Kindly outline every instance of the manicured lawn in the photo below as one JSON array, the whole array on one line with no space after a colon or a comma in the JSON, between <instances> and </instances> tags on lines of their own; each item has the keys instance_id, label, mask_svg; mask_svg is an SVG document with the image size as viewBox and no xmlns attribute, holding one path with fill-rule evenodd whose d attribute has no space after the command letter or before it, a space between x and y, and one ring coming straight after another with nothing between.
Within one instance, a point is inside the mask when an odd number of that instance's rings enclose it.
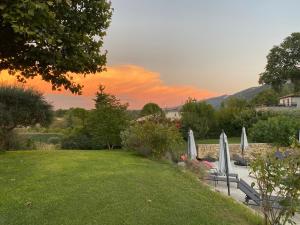
<instances>
[{"instance_id":1,"label":"manicured lawn","mask_svg":"<svg viewBox=\"0 0 300 225\"><path fill-rule=\"evenodd\" d=\"M229 199L211 191L205 186L200 184L196 178L167 163L151 161L126 152L92 151L20 151L0 153L0 225L120 225L124 224L131 225L166 225L170 224L187 225L199 225L203 224L220 225L249 225L259 224L260 218L254 215L245 207L236 203Z\"/></svg>"},{"instance_id":2,"label":"manicured lawn","mask_svg":"<svg viewBox=\"0 0 300 225\"><path fill-rule=\"evenodd\" d=\"M197 140L196 143L199 144L219 144L219 139L199 139L201 140ZM228 137L228 140L229 144L239 144L241 141L241 137Z\"/></svg>"}]
</instances>

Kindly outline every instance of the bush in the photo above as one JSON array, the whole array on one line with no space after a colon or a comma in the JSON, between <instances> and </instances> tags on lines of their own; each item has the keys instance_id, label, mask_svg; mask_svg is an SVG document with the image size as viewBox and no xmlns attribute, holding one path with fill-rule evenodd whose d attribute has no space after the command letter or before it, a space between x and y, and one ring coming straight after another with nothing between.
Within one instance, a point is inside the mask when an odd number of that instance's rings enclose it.
<instances>
[{"instance_id":1,"label":"bush","mask_svg":"<svg viewBox=\"0 0 300 225\"><path fill-rule=\"evenodd\" d=\"M61 146L62 149L75 149L88 150L93 149L93 144L91 141L91 137L90 137L84 132L80 130L81 131L76 131L74 132L69 136L62 139Z\"/></svg>"},{"instance_id":2,"label":"bush","mask_svg":"<svg viewBox=\"0 0 300 225\"><path fill-rule=\"evenodd\" d=\"M255 124L253 126L250 130L250 138L255 142L259 142L272 143L276 145L287 146L288 146L292 144L292 140L297 134L300 127L300 122L296 119L291 117L283 116L275 116L277 117L273 117L266 119L268 120L261 120L259 121Z\"/></svg>"},{"instance_id":3,"label":"bush","mask_svg":"<svg viewBox=\"0 0 300 225\"><path fill-rule=\"evenodd\" d=\"M24 127L33 126L37 124L44 125L49 125L52 120L52 106L48 103L47 103L42 94L32 89L25 89L20 87L10 86L6 86L0 85L0 149L8 150L11 149L11 138L13 138L13 133L16 127Z\"/></svg>"},{"instance_id":4,"label":"bush","mask_svg":"<svg viewBox=\"0 0 300 225\"><path fill-rule=\"evenodd\" d=\"M168 124L159 124L152 121L146 121L143 123L137 123L131 126L127 129L121 133L122 145L128 149L132 149L145 156L148 156L156 158L161 158L168 153L174 153L178 151L183 142L181 135L177 128L175 126Z\"/></svg>"},{"instance_id":5,"label":"bush","mask_svg":"<svg viewBox=\"0 0 300 225\"><path fill-rule=\"evenodd\" d=\"M47 143L56 145L60 143L61 142L61 138L57 137L52 137L48 138L48 139Z\"/></svg>"},{"instance_id":6,"label":"bush","mask_svg":"<svg viewBox=\"0 0 300 225\"><path fill-rule=\"evenodd\" d=\"M7 141L7 145L9 148L9 150L31 150L36 149L36 145L34 141L30 138L29 138L25 135L17 133L19 132L13 131L12 131L6 140Z\"/></svg>"},{"instance_id":7,"label":"bush","mask_svg":"<svg viewBox=\"0 0 300 225\"><path fill-rule=\"evenodd\" d=\"M186 168L190 171L195 174L200 178L204 178L207 172L207 169L203 163L197 160L186 160Z\"/></svg>"}]
</instances>

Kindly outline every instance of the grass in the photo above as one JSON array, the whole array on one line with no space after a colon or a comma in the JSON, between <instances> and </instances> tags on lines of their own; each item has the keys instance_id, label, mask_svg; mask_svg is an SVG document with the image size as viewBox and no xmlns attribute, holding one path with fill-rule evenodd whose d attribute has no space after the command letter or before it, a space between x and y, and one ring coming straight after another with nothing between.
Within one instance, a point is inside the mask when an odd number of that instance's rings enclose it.
<instances>
[{"instance_id":1,"label":"grass","mask_svg":"<svg viewBox=\"0 0 300 225\"><path fill-rule=\"evenodd\" d=\"M199 139L201 140L196 140L196 143L199 144L219 144L219 139ZM228 140L229 144L239 144L241 141L241 137L232 137L228 138Z\"/></svg>"},{"instance_id":2,"label":"grass","mask_svg":"<svg viewBox=\"0 0 300 225\"><path fill-rule=\"evenodd\" d=\"M134 225L199 225L203 224L220 225L249 225L260 224L260 218L251 212L247 208L220 194L213 192L191 175L181 171L176 167L167 163L148 160L127 152L91 151L17 151L0 153L0 225L96 225L100 224L107 225L119 225L123 224Z\"/></svg>"}]
</instances>

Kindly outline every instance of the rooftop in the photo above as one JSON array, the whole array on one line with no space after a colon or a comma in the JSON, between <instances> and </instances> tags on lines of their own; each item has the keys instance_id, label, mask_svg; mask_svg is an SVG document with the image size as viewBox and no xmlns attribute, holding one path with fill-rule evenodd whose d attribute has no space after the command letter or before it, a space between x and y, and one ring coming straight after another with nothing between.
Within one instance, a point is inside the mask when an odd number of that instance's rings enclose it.
<instances>
[{"instance_id":1,"label":"rooftop","mask_svg":"<svg viewBox=\"0 0 300 225\"><path fill-rule=\"evenodd\" d=\"M294 93L296 94L292 94L280 97L280 99L291 97L300 97L300 93Z\"/></svg>"}]
</instances>

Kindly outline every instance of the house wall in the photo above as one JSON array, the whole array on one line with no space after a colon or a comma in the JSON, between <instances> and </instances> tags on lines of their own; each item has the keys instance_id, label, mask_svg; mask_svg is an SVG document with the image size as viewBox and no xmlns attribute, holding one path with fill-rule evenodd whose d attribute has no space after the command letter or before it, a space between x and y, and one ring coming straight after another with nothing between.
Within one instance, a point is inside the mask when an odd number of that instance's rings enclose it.
<instances>
[{"instance_id":1,"label":"house wall","mask_svg":"<svg viewBox=\"0 0 300 225\"><path fill-rule=\"evenodd\" d=\"M297 108L300 108L300 97L294 97L292 101L293 101L293 103L297 104Z\"/></svg>"},{"instance_id":2,"label":"house wall","mask_svg":"<svg viewBox=\"0 0 300 225\"><path fill-rule=\"evenodd\" d=\"M294 104L296 104L298 109L299 107L300 109L300 97L288 97L280 99L280 104L286 106L290 107L291 106Z\"/></svg>"}]
</instances>

